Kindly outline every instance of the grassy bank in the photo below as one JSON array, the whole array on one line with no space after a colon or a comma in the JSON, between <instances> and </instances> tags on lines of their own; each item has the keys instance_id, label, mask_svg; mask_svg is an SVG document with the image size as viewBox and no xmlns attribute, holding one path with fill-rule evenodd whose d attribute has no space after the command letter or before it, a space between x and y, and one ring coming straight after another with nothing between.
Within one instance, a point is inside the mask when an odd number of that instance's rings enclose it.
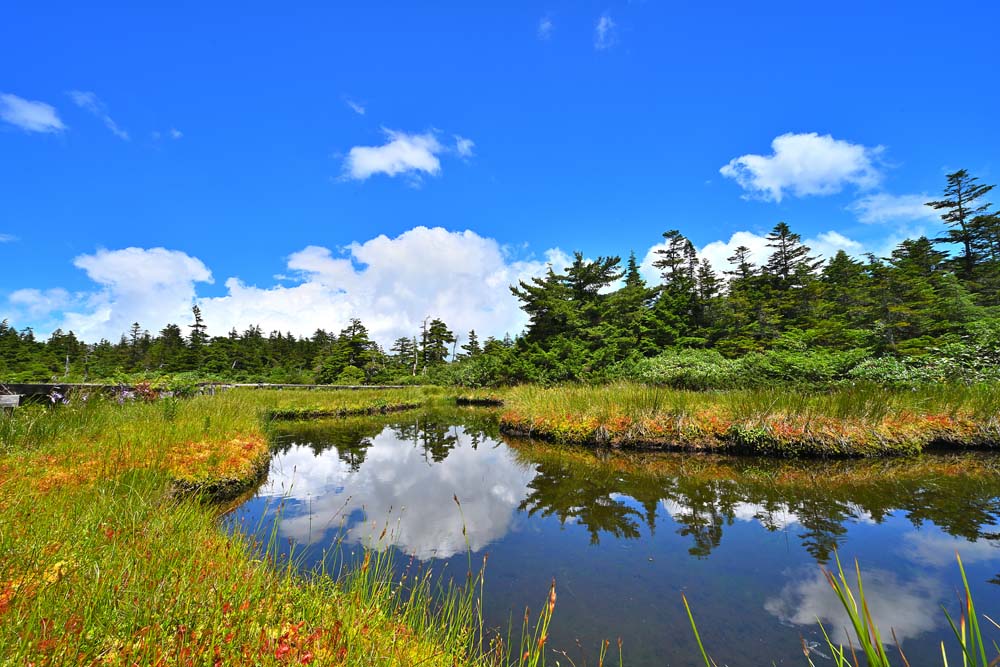
<instances>
[{"instance_id":1,"label":"grassy bank","mask_svg":"<svg viewBox=\"0 0 1000 667\"><path fill-rule=\"evenodd\" d=\"M476 643L476 595L433 596L429 579L410 579L403 595L385 558L371 552L348 578L300 577L293 564L267 557L268 550L239 535L228 536L218 528L216 506L176 493L233 489L253 481L268 456L266 433L268 410L310 407L332 410L369 409L375 400L397 405L427 398L411 389L403 392L310 393L237 391L186 400L118 403L96 399L51 407L29 407L0 418L0 652L6 665L282 665L295 664L452 665L479 664L488 649Z\"/></svg>"},{"instance_id":2,"label":"grassy bank","mask_svg":"<svg viewBox=\"0 0 1000 667\"><path fill-rule=\"evenodd\" d=\"M753 390L718 392L694 392L631 384L621 384L598 387L568 386L547 389L535 386L517 387L506 393L501 428L507 434L533 437L561 443L670 450L690 450L786 456L860 457L915 454L932 447L954 448L994 448L1000 441L1000 387L993 385L956 386L942 385L916 390L892 390L866 385L813 393L782 390Z\"/></svg>"}]
</instances>

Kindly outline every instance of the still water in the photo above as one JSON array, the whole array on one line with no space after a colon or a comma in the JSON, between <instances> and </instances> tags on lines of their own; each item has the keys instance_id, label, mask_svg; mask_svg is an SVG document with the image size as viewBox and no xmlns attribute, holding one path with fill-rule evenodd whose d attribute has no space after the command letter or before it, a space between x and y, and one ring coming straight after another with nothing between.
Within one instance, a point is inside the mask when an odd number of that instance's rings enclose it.
<instances>
[{"instance_id":1,"label":"still water","mask_svg":"<svg viewBox=\"0 0 1000 667\"><path fill-rule=\"evenodd\" d=\"M270 534L281 505L277 535L284 549L292 544L307 569L339 538L348 550L368 545L397 550L403 564L412 557L464 579L470 549L477 568L486 552L486 622L498 627L543 603L552 577L557 580L558 602L548 645L552 651L564 651L578 664L593 663L599 641L622 639L627 666L699 665L698 652L680 599L683 591L692 605L705 644L719 665L806 665L800 642L822 642L816 620L822 621L836 641L846 641L845 618L820 568L834 565L835 550L848 568L859 559L874 618L888 636L891 625L913 667L941 664L939 641L946 639L956 661L960 660L942 605L957 619L960 577L955 561L956 549L963 558L979 610L1000 615L1000 459L981 455L926 456L916 461L798 462L672 454L597 453L500 438L492 413L481 409L287 424L275 435L275 452L268 478L255 496L226 518L229 528ZM814 652L816 665L832 663Z\"/></svg>"}]
</instances>

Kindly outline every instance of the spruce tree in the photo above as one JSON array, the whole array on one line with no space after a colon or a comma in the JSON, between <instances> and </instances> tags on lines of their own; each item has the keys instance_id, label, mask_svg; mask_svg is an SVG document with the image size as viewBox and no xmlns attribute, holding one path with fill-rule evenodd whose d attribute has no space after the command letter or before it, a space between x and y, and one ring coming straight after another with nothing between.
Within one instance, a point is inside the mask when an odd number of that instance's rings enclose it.
<instances>
[{"instance_id":1,"label":"spruce tree","mask_svg":"<svg viewBox=\"0 0 1000 667\"><path fill-rule=\"evenodd\" d=\"M472 358L480 355L482 352L477 335L474 329L469 331L467 338L467 342L461 346L463 353L463 357L468 358Z\"/></svg>"},{"instance_id":2,"label":"spruce tree","mask_svg":"<svg viewBox=\"0 0 1000 667\"><path fill-rule=\"evenodd\" d=\"M983 230L973 223L978 218L986 214L991 204L979 200L996 186L978 183L978 178L970 176L964 168L946 176L947 184L944 190L944 199L928 202L927 205L941 212L941 219L949 228L943 236L934 239L935 243L955 244L961 246L961 254L958 259L960 277L967 281L972 280L980 254L976 249L981 246Z\"/></svg>"}]
</instances>

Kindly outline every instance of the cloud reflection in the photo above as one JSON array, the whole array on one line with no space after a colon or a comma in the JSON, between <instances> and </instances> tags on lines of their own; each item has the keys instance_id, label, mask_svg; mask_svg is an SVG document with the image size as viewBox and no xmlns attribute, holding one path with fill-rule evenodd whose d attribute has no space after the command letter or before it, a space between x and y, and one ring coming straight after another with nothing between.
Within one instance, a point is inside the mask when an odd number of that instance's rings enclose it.
<instances>
[{"instance_id":1,"label":"cloud reflection","mask_svg":"<svg viewBox=\"0 0 1000 667\"><path fill-rule=\"evenodd\" d=\"M901 552L904 557L916 563L937 567L952 566L956 564L956 552L960 554L963 562L968 565L974 563L1000 559L1000 544L983 539L974 541L935 532L912 532L904 535Z\"/></svg>"},{"instance_id":2,"label":"cloud reflection","mask_svg":"<svg viewBox=\"0 0 1000 667\"><path fill-rule=\"evenodd\" d=\"M908 638L915 638L936 628L941 620L941 613L937 602L943 598L944 588L940 581L926 577L916 581L902 581L893 573L885 570L870 568L863 570L864 591L875 625L883 630L884 639L892 640L891 627L901 643ZM785 585L778 595L766 600L764 606L767 611L783 622L796 625L815 626L818 620L823 624L834 643L847 646L849 635L846 629L851 624L839 600L832 590L823 573L811 569L807 571L797 571L802 577ZM856 584L851 590L857 595Z\"/></svg>"},{"instance_id":3,"label":"cloud reflection","mask_svg":"<svg viewBox=\"0 0 1000 667\"><path fill-rule=\"evenodd\" d=\"M261 495L290 499L278 531L280 536L301 543L314 543L322 539L330 539L329 530L345 523L346 541L382 547L392 545L420 559L449 557L470 548L476 552L509 532L516 509L527 493L527 485L536 473L528 466L518 463L506 447L493 447L492 441L480 442L474 450L471 436L458 426L454 430L456 445L441 462L430 462L422 448L399 438L389 426L372 439L360 468L355 472L330 449L317 456L310 447L293 446L272 461L272 471ZM376 544L387 520L390 524L389 533ZM456 494L462 503L461 513L452 498ZM466 533L463 537L463 516Z\"/></svg>"}]
</instances>

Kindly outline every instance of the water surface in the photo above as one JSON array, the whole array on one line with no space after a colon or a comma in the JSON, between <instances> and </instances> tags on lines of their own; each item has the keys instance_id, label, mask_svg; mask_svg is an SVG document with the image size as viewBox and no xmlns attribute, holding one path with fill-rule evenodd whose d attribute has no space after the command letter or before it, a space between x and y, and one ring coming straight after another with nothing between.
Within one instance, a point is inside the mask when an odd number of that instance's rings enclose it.
<instances>
[{"instance_id":1,"label":"water surface","mask_svg":"<svg viewBox=\"0 0 1000 667\"><path fill-rule=\"evenodd\" d=\"M269 477L256 496L227 518L228 526L269 533L281 505L277 534L284 548L294 547L308 569L339 539L349 551L366 544L397 551L402 565L412 558L464 577L470 549L477 565L486 552L486 620L497 627L542 604L553 576L560 594L548 645L581 663L584 656L592 663L599 640L622 637L627 665L699 665L699 658L681 601L683 591L693 606L705 644L720 665L806 664L799 639L819 643L818 618L837 640L845 639L843 615L820 567L832 565L835 551L847 566L860 561L876 622L895 631L912 665L941 665L939 643L951 635L941 605L958 617L956 550L962 554L979 609L1000 614L1000 541L996 526L1000 513L1000 461L985 455L926 456L912 461L797 462L679 454L604 454L499 438L493 416L482 409L289 424L278 433ZM817 665L830 663L814 654Z\"/></svg>"}]
</instances>

